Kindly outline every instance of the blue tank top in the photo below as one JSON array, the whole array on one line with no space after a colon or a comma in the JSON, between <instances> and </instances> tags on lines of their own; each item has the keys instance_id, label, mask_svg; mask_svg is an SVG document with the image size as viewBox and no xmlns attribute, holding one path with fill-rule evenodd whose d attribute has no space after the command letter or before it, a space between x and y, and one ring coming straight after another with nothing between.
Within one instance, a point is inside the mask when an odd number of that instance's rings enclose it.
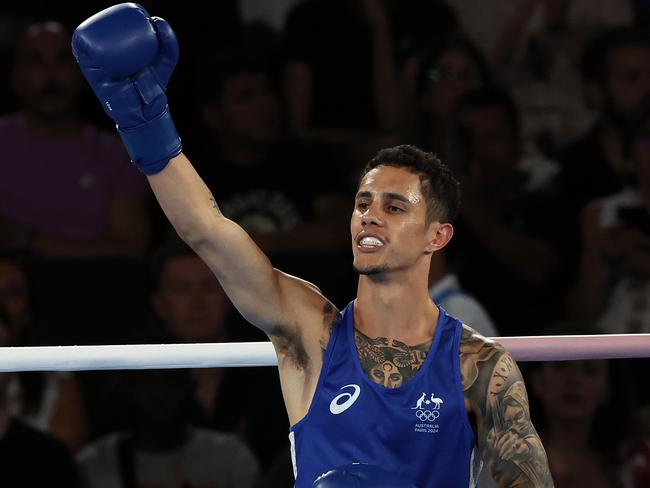
<instances>
[{"instance_id":1,"label":"blue tank top","mask_svg":"<svg viewBox=\"0 0 650 488\"><path fill-rule=\"evenodd\" d=\"M291 451L297 488L310 488L316 477L333 468L353 462L373 464L400 474L419 488L465 488L475 486L482 463L475 444L475 437L466 412L459 368L459 349L462 324L441 308L437 328L428 354L420 369L410 380L396 388L388 388L373 382L362 369L355 344L352 302L346 307L334 327L327 347L321 372L311 405L306 416L290 428Z\"/></svg>"}]
</instances>

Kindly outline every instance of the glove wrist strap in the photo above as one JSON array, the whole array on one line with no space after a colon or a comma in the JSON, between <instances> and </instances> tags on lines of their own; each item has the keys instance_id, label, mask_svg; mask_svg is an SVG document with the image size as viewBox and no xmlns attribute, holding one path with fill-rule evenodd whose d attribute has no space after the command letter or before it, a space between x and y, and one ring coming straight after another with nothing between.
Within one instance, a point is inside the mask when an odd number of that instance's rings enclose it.
<instances>
[{"instance_id":1,"label":"glove wrist strap","mask_svg":"<svg viewBox=\"0 0 650 488\"><path fill-rule=\"evenodd\" d=\"M170 159L178 155L182 150L181 141L167 106L160 115L144 124L124 130L117 125L118 132L124 144L132 162L143 174L150 175L160 172L168 163Z\"/></svg>"}]
</instances>

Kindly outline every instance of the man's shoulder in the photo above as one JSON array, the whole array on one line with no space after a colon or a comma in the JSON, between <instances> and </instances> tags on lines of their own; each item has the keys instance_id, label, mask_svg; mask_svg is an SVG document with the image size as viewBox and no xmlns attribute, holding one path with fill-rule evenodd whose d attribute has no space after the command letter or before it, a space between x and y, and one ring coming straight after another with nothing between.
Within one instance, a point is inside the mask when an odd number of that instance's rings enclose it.
<instances>
[{"instance_id":1,"label":"man's shoulder","mask_svg":"<svg viewBox=\"0 0 650 488\"><path fill-rule=\"evenodd\" d=\"M496 364L499 360L506 352L505 348L497 342L491 339L485 337L467 325L463 324L460 343L460 354L461 378L464 390L468 390L475 384L484 371L490 374Z\"/></svg>"},{"instance_id":2,"label":"man's shoulder","mask_svg":"<svg viewBox=\"0 0 650 488\"><path fill-rule=\"evenodd\" d=\"M502 355L505 351L503 346L494 340L486 337L471 327L463 323L460 342L460 355L471 356L485 358L481 360L486 360L495 355Z\"/></svg>"}]
</instances>

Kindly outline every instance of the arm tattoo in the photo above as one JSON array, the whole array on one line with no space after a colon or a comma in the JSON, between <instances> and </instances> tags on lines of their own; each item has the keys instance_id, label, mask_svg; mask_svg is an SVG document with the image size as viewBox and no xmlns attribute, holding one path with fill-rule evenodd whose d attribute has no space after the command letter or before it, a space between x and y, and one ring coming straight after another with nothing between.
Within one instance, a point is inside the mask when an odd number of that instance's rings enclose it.
<instances>
[{"instance_id":1,"label":"arm tattoo","mask_svg":"<svg viewBox=\"0 0 650 488\"><path fill-rule=\"evenodd\" d=\"M477 418L478 434L478 445L483 459L499 486L518 487L552 487L553 483L543 445L530 419L527 394L521 373L512 357L499 345L478 335L468 328L464 328L461 340L461 352L460 356L462 380L466 398L470 403Z\"/></svg>"},{"instance_id":2,"label":"arm tattoo","mask_svg":"<svg viewBox=\"0 0 650 488\"><path fill-rule=\"evenodd\" d=\"M371 380L388 388L395 388L405 383L415 375L425 360L431 343L414 346L410 346L398 340L385 337L370 338L355 329L355 341L362 367Z\"/></svg>"},{"instance_id":3,"label":"arm tattoo","mask_svg":"<svg viewBox=\"0 0 650 488\"><path fill-rule=\"evenodd\" d=\"M210 194L209 199L212 207L215 209L219 210L218 204L217 203L215 199L211 193Z\"/></svg>"},{"instance_id":4,"label":"arm tattoo","mask_svg":"<svg viewBox=\"0 0 650 488\"><path fill-rule=\"evenodd\" d=\"M209 190L208 189L208 194L211 207L216 210L218 214L222 215L221 211L218 204L211 191Z\"/></svg>"}]
</instances>

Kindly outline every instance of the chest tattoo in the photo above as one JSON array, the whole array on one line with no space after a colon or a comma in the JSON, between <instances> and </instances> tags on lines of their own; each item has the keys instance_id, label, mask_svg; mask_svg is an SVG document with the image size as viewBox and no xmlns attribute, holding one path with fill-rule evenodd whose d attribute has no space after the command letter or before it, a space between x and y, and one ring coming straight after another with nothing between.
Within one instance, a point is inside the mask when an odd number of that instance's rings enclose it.
<instances>
[{"instance_id":1,"label":"chest tattoo","mask_svg":"<svg viewBox=\"0 0 650 488\"><path fill-rule=\"evenodd\" d=\"M398 340L385 337L370 338L355 329L355 341L358 354L363 370L373 382L388 388L396 388L405 383L417 373L427 357L430 346L429 342L420 345L410 346Z\"/></svg>"}]
</instances>

